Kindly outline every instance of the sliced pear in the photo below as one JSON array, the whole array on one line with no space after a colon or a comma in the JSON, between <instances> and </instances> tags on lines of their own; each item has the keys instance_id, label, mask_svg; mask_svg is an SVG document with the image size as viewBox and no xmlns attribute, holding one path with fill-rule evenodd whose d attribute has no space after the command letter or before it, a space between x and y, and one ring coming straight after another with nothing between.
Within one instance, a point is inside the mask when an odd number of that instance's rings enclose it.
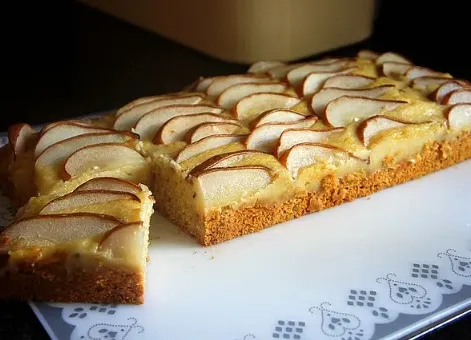
<instances>
[{"instance_id":1,"label":"sliced pear","mask_svg":"<svg viewBox=\"0 0 471 340\"><path fill-rule=\"evenodd\" d=\"M471 88L471 82L465 79L458 79L454 78L457 82L463 85L463 87L469 88L470 86Z\"/></svg>"},{"instance_id":2,"label":"sliced pear","mask_svg":"<svg viewBox=\"0 0 471 340\"><path fill-rule=\"evenodd\" d=\"M217 122L223 122L228 120L228 119L220 115L213 114L209 113L200 113L198 114L194 114L174 117L163 124L156 134L153 142L156 144L167 144L179 141L183 141L186 133L191 129L196 126L204 123Z\"/></svg>"},{"instance_id":3,"label":"sliced pear","mask_svg":"<svg viewBox=\"0 0 471 340\"><path fill-rule=\"evenodd\" d=\"M105 132L103 133L93 133L85 134L66 139L51 145L42 152L37 158L35 164L38 165L44 166L58 163L64 160L77 150L86 146L105 143L124 143L133 139L137 141L138 140L138 136L128 132Z\"/></svg>"},{"instance_id":4,"label":"sliced pear","mask_svg":"<svg viewBox=\"0 0 471 340\"><path fill-rule=\"evenodd\" d=\"M341 71L337 72L314 72L310 73L306 76L302 82L301 87L301 91L304 97L312 94L316 92L321 89L323 85L328 79L333 77L337 75L347 74L356 69L352 67L353 68L347 68Z\"/></svg>"},{"instance_id":5,"label":"sliced pear","mask_svg":"<svg viewBox=\"0 0 471 340\"><path fill-rule=\"evenodd\" d=\"M16 156L26 152L30 146L31 142L36 135L36 131L28 124L21 123L13 125L8 128L8 138L14 154Z\"/></svg>"},{"instance_id":6,"label":"sliced pear","mask_svg":"<svg viewBox=\"0 0 471 340\"><path fill-rule=\"evenodd\" d=\"M307 63L296 63L294 64L288 64L282 65L272 68L271 68L266 72L270 75L269 76L275 79L284 79L288 73L290 71L295 68L305 64Z\"/></svg>"},{"instance_id":7,"label":"sliced pear","mask_svg":"<svg viewBox=\"0 0 471 340\"><path fill-rule=\"evenodd\" d=\"M467 130L471 129L471 104L457 104L448 108L445 112L445 116L448 122L450 129L458 131L463 130Z\"/></svg>"},{"instance_id":8,"label":"sliced pear","mask_svg":"<svg viewBox=\"0 0 471 340\"><path fill-rule=\"evenodd\" d=\"M305 128L310 127L319 119L315 116L309 116L304 119L299 121L287 123L272 123L260 125L251 132L246 141L246 145L247 149L261 151L269 153L273 153L277 142L282 132L288 129L297 128Z\"/></svg>"},{"instance_id":9,"label":"sliced pear","mask_svg":"<svg viewBox=\"0 0 471 340\"><path fill-rule=\"evenodd\" d=\"M207 89L210 85L217 77L215 76L213 77L201 77L197 83L195 87L195 90L196 92L205 93Z\"/></svg>"},{"instance_id":10,"label":"sliced pear","mask_svg":"<svg viewBox=\"0 0 471 340\"><path fill-rule=\"evenodd\" d=\"M448 105L463 104L471 103L471 89L458 89L448 93L443 99L441 103L444 105Z\"/></svg>"},{"instance_id":11,"label":"sliced pear","mask_svg":"<svg viewBox=\"0 0 471 340\"><path fill-rule=\"evenodd\" d=\"M64 163L61 173L62 180L67 180L88 171L96 172L105 169L110 169L126 165L141 164L146 162L145 158L135 150L125 145L109 143L110 144L99 144L86 146L71 154Z\"/></svg>"},{"instance_id":12,"label":"sliced pear","mask_svg":"<svg viewBox=\"0 0 471 340\"><path fill-rule=\"evenodd\" d=\"M385 157L389 158L389 162L398 164L399 162L414 159L423 151L424 145L437 141L443 141L447 129L446 124L440 121L411 124L398 129L387 130L370 139L369 146L370 151L369 158L371 163L374 168L384 166Z\"/></svg>"},{"instance_id":13,"label":"sliced pear","mask_svg":"<svg viewBox=\"0 0 471 340\"><path fill-rule=\"evenodd\" d=\"M441 72L435 71L425 67L417 66L413 66L405 73L405 77L410 80L413 80L420 77L427 76L441 77L445 76L445 74Z\"/></svg>"},{"instance_id":14,"label":"sliced pear","mask_svg":"<svg viewBox=\"0 0 471 340\"><path fill-rule=\"evenodd\" d=\"M267 76L248 74L238 74L234 75L220 76L214 79L209 86L206 91L207 95L211 97L215 97L219 96L222 92L232 86L237 84L258 83L262 83L270 81L270 78Z\"/></svg>"},{"instance_id":15,"label":"sliced pear","mask_svg":"<svg viewBox=\"0 0 471 340\"><path fill-rule=\"evenodd\" d=\"M210 158L197 166L190 171L189 176L192 176L209 169L229 167L233 166L237 163L241 162L247 159L260 155L269 155L263 152L252 150L242 150L240 151L230 152L217 155Z\"/></svg>"},{"instance_id":16,"label":"sliced pear","mask_svg":"<svg viewBox=\"0 0 471 340\"><path fill-rule=\"evenodd\" d=\"M261 166L242 166L238 167L231 167L210 169L203 171L192 177L195 189L197 199L201 200L204 207L224 206L232 202L236 202L240 199L248 195L252 195L266 187L272 182L271 172L268 168Z\"/></svg>"},{"instance_id":17,"label":"sliced pear","mask_svg":"<svg viewBox=\"0 0 471 340\"><path fill-rule=\"evenodd\" d=\"M122 224L113 228L105 233L99 244L98 251L110 252L114 258L124 258L132 263L137 263L143 265L145 264L145 253L148 246L148 234L142 222L134 222L132 223Z\"/></svg>"},{"instance_id":18,"label":"sliced pear","mask_svg":"<svg viewBox=\"0 0 471 340\"><path fill-rule=\"evenodd\" d=\"M280 161L288 170L294 178L297 178L300 170L306 167L312 166L319 163L336 164L338 163L343 164L347 162L360 163L365 163L366 161L361 159L341 148L325 144L315 143L302 143L294 146L283 154L280 159Z\"/></svg>"},{"instance_id":19,"label":"sliced pear","mask_svg":"<svg viewBox=\"0 0 471 340\"><path fill-rule=\"evenodd\" d=\"M416 78L412 81L410 86L414 89L421 91L424 91L428 93L434 90L439 86L446 82L450 81L450 79L448 78L433 76L422 76Z\"/></svg>"},{"instance_id":20,"label":"sliced pear","mask_svg":"<svg viewBox=\"0 0 471 340\"><path fill-rule=\"evenodd\" d=\"M287 79L290 84L295 87L299 86L305 77L309 74L313 72L337 72L342 70L349 65L350 61L348 60L336 60L330 63L322 64L311 63L299 66L291 70L287 74Z\"/></svg>"},{"instance_id":21,"label":"sliced pear","mask_svg":"<svg viewBox=\"0 0 471 340\"><path fill-rule=\"evenodd\" d=\"M333 88L354 89L359 89L371 85L375 80L375 78L359 75L336 75L326 80L322 88L330 88L335 87Z\"/></svg>"},{"instance_id":22,"label":"sliced pear","mask_svg":"<svg viewBox=\"0 0 471 340\"><path fill-rule=\"evenodd\" d=\"M90 180L82 184L75 189L74 192L85 191L103 190L110 191L128 193L138 196L143 190L137 185L129 181L122 179L111 177L97 177Z\"/></svg>"},{"instance_id":23,"label":"sliced pear","mask_svg":"<svg viewBox=\"0 0 471 340\"><path fill-rule=\"evenodd\" d=\"M223 134L233 134L242 127L238 124L240 123L230 122L224 122L206 123L198 125L190 129L186 134L184 140L189 144L196 142L206 137L214 135Z\"/></svg>"},{"instance_id":24,"label":"sliced pear","mask_svg":"<svg viewBox=\"0 0 471 340\"><path fill-rule=\"evenodd\" d=\"M325 119L328 124L333 127L344 127L351 123L351 122L358 121L377 115L386 113L395 109L407 103L406 101L390 100L385 100L350 96L344 96L330 102L327 106L325 112Z\"/></svg>"},{"instance_id":25,"label":"sliced pear","mask_svg":"<svg viewBox=\"0 0 471 340\"><path fill-rule=\"evenodd\" d=\"M405 75L410 68L414 66L408 63L390 62L384 62L382 65L382 70L384 75L388 77L394 77L401 76Z\"/></svg>"},{"instance_id":26,"label":"sliced pear","mask_svg":"<svg viewBox=\"0 0 471 340\"><path fill-rule=\"evenodd\" d=\"M173 106L170 106L159 108L149 112L140 118L133 130L138 134L142 140L148 140L153 138L162 125L171 119L178 116L188 115L202 113L208 113L219 114L223 112L223 109L219 107L211 105L177 105Z\"/></svg>"},{"instance_id":27,"label":"sliced pear","mask_svg":"<svg viewBox=\"0 0 471 340\"><path fill-rule=\"evenodd\" d=\"M73 124L85 127L89 127L96 128L97 126L93 124L89 121L80 120L76 119L72 119L68 120L63 120L49 123L43 126L41 130L40 131L40 135L42 135L49 130L54 127L61 124L69 123L73 123Z\"/></svg>"},{"instance_id":28,"label":"sliced pear","mask_svg":"<svg viewBox=\"0 0 471 340\"><path fill-rule=\"evenodd\" d=\"M252 122L252 126L257 127L264 124L271 123L286 123L295 122L306 118L306 116L298 112L292 110L286 109L274 109L266 112L259 116L256 120Z\"/></svg>"},{"instance_id":29,"label":"sliced pear","mask_svg":"<svg viewBox=\"0 0 471 340\"><path fill-rule=\"evenodd\" d=\"M195 105L202 101L203 97L196 94L191 96L175 97L166 98L162 99L158 99L135 106L129 110L124 112L116 118L113 127L117 130L130 130L146 113L150 112L159 108L178 105Z\"/></svg>"},{"instance_id":30,"label":"sliced pear","mask_svg":"<svg viewBox=\"0 0 471 340\"><path fill-rule=\"evenodd\" d=\"M327 105L332 101L343 96L352 96L368 98L377 98L385 94L395 87L394 85L382 85L373 88L363 89L352 89L330 88L326 88L321 90L314 94L311 100L311 107L314 112L319 115L322 115Z\"/></svg>"},{"instance_id":31,"label":"sliced pear","mask_svg":"<svg viewBox=\"0 0 471 340\"><path fill-rule=\"evenodd\" d=\"M370 50L362 50L357 53L357 57L361 59L376 60L379 56L380 54Z\"/></svg>"},{"instance_id":32,"label":"sliced pear","mask_svg":"<svg viewBox=\"0 0 471 340\"><path fill-rule=\"evenodd\" d=\"M265 61L262 60L254 63L248 68L247 73L258 74L262 73L266 73L267 71L276 67L285 66L286 64L282 62L278 61L273 61L269 60Z\"/></svg>"},{"instance_id":33,"label":"sliced pear","mask_svg":"<svg viewBox=\"0 0 471 340\"><path fill-rule=\"evenodd\" d=\"M283 153L291 148L295 145L303 143L320 143L322 142L333 134L338 133L345 131L345 128L335 128L319 130L316 130L308 128L298 128L296 129L287 129L281 134L276 147L276 153L277 157L281 157Z\"/></svg>"},{"instance_id":34,"label":"sliced pear","mask_svg":"<svg viewBox=\"0 0 471 340\"><path fill-rule=\"evenodd\" d=\"M446 96L453 91L463 88L463 84L453 80L449 80L441 85L433 92L432 97L436 102L441 103Z\"/></svg>"},{"instance_id":35,"label":"sliced pear","mask_svg":"<svg viewBox=\"0 0 471 340\"><path fill-rule=\"evenodd\" d=\"M300 103L301 99L295 97L282 94L268 93L256 93L258 94L253 94L242 99L236 104L235 110L235 114L237 118L241 120L254 118L263 112L274 109L284 109L291 108L295 106Z\"/></svg>"},{"instance_id":36,"label":"sliced pear","mask_svg":"<svg viewBox=\"0 0 471 340\"><path fill-rule=\"evenodd\" d=\"M51 201L43 207L39 214L41 215L48 214L52 214L70 209L71 210L78 207L104 203L120 200L126 200L141 201L136 195L129 193L104 190L88 190L86 191L75 191L69 194L62 196Z\"/></svg>"},{"instance_id":37,"label":"sliced pear","mask_svg":"<svg viewBox=\"0 0 471 340\"><path fill-rule=\"evenodd\" d=\"M248 136L245 134L229 134L225 135L211 135L191 144L186 145L178 154L175 158L176 163L180 163L190 158L206 151L212 149L225 145L233 143L241 142Z\"/></svg>"},{"instance_id":38,"label":"sliced pear","mask_svg":"<svg viewBox=\"0 0 471 340\"><path fill-rule=\"evenodd\" d=\"M252 94L259 93L267 92L274 93L281 93L287 90L287 85L282 83L276 82L261 82L259 83L246 83L233 85L222 92L218 99L217 104L222 107L229 109L233 108L239 100Z\"/></svg>"},{"instance_id":39,"label":"sliced pear","mask_svg":"<svg viewBox=\"0 0 471 340\"><path fill-rule=\"evenodd\" d=\"M188 96L192 96L196 95L193 93L189 93L181 91L181 92L170 93L151 96L141 97L138 98L133 100L120 108L116 111L115 116L120 116L123 112L127 111L136 106L158 100L165 99L183 97Z\"/></svg>"},{"instance_id":40,"label":"sliced pear","mask_svg":"<svg viewBox=\"0 0 471 340\"><path fill-rule=\"evenodd\" d=\"M71 241L95 237L103 234L122 223L123 222L111 216L98 214L86 213L72 213L70 214L42 215L20 219L7 227L3 231L0 235L0 244L5 244L9 249L13 250L21 248L38 247L48 247Z\"/></svg>"},{"instance_id":41,"label":"sliced pear","mask_svg":"<svg viewBox=\"0 0 471 340\"><path fill-rule=\"evenodd\" d=\"M160 95L155 95L157 96L151 96L141 97L134 100L128 103L117 110L115 114L116 117L121 115L123 112L127 111L136 106L143 104L160 99L163 99L164 96Z\"/></svg>"},{"instance_id":42,"label":"sliced pear","mask_svg":"<svg viewBox=\"0 0 471 340\"><path fill-rule=\"evenodd\" d=\"M355 61L351 58L347 58L329 57L328 56L321 58L321 59L310 62L310 64L326 65L329 64L337 63L342 61L345 62L350 62Z\"/></svg>"},{"instance_id":43,"label":"sliced pear","mask_svg":"<svg viewBox=\"0 0 471 340\"><path fill-rule=\"evenodd\" d=\"M86 134L93 133L114 132L113 130L101 128L87 127L73 123L64 123L62 124L58 124L51 128L41 135L36 145L35 152L34 151L35 157L39 156L45 149L54 144L63 140L73 137Z\"/></svg>"},{"instance_id":44,"label":"sliced pear","mask_svg":"<svg viewBox=\"0 0 471 340\"><path fill-rule=\"evenodd\" d=\"M289 64L282 65L270 69L266 72L273 78L278 79L284 79L291 70L298 67L311 64L322 65L329 64L340 61L342 59L336 58L325 58L323 59L311 62L305 62ZM346 59L342 60L346 61Z\"/></svg>"},{"instance_id":45,"label":"sliced pear","mask_svg":"<svg viewBox=\"0 0 471 340\"><path fill-rule=\"evenodd\" d=\"M403 127L411 123L392 118L376 115L365 120L358 126L357 130L358 136L360 140L364 145L368 147L371 139L373 137L377 134L383 131Z\"/></svg>"},{"instance_id":46,"label":"sliced pear","mask_svg":"<svg viewBox=\"0 0 471 340\"><path fill-rule=\"evenodd\" d=\"M396 62L401 63L412 64L412 62L404 57L396 53L392 52L386 52L377 57L375 61L377 65L381 65L385 63L386 62Z\"/></svg>"}]
</instances>

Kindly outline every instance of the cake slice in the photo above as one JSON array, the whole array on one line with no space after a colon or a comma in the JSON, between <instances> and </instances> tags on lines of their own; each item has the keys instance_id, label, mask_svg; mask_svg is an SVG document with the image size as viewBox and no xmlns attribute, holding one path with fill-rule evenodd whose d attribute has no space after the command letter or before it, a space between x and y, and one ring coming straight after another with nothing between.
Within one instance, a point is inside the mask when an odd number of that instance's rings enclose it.
<instances>
[{"instance_id":1,"label":"cake slice","mask_svg":"<svg viewBox=\"0 0 471 340\"><path fill-rule=\"evenodd\" d=\"M0 279L1 285L0 298L42 301L108 303L126 303L141 304L144 300L147 254L150 218L153 213L154 198L148 188L115 178L101 178L87 181L72 192L62 196L45 196L32 200L22 209L18 219L4 229L0 236Z\"/></svg>"},{"instance_id":2,"label":"cake slice","mask_svg":"<svg viewBox=\"0 0 471 340\"><path fill-rule=\"evenodd\" d=\"M152 184L152 173L151 164L140 152L139 136L130 132L116 130L112 128L113 121L107 116L98 120L84 120L62 121L50 123L37 132L26 124L20 124L10 129L10 143L2 149L2 188L11 197L18 209L15 221L0 233L0 277L1 287L0 298L44 301L110 303L143 303L146 273L146 264L150 219L153 213L154 198L148 186Z\"/></svg>"}]
</instances>

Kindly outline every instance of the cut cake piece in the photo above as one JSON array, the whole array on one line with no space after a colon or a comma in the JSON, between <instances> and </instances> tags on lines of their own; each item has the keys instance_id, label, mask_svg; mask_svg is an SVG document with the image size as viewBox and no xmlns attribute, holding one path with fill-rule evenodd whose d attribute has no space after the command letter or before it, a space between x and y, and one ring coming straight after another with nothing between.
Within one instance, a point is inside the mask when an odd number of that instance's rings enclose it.
<instances>
[{"instance_id":1,"label":"cut cake piece","mask_svg":"<svg viewBox=\"0 0 471 340\"><path fill-rule=\"evenodd\" d=\"M66 195L57 197L53 196L34 198L22 209L16 221L4 229L0 236L0 279L1 285L0 298L42 301L106 303L125 303L140 304L144 302L149 225L153 210L154 199L149 189L143 185L134 185L133 193L129 192L130 183L113 178L103 180L101 188L109 187L105 181L112 181L112 190L105 189L89 190L84 188L96 186L96 183L86 182L74 191Z\"/></svg>"},{"instance_id":2,"label":"cut cake piece","mask_svg":"<svg viewBox=\"0 0 471 340\"><path fill-rule=\"evenodd\" d=\"M69 250L69 244L93 244L93 251L86 249L84 258L101 258L106 252L108 264L121 262L127 246L120 247L120 235L126 235L130 242L142 243L140 222L147 231L151 202L140 197L134 184L140 183L149 187L155 199L155 208L204 246L215 245L311 213L332 207L423 176L471 158L471 130L469 100L469 83L446 73L415 65L411 60L392 52L360 51L355 58L328 58L316 61L292 64L265 61L252 65L245 74L200 78L181 92L138 98L98 120L52 122L37 133L27 124L12 126L10 143L0 150L0 185L19 208L17 220L3 232L5 264L15 260L19 254L32 255L25 247L44 249L50 247ZM35 294L39 298L77 301L89 297L103 302L118 301L142 302L141 275L120 278L125 287L114 299L91 284L78 295ZM31 224L46 234L51 231L42 226L52 219L70 219L70 227L82 219L94 227L86 228L87 233L78 235L73 229L52 239L53 245L43 244L40 234L31 234ZM58 277L69 270L68 255L57 261ZM1 295L28 298L11 287ZM27 276L9 274L9 280L20 285ZM131 218L130 211L143 211L147 217ZM26 232L27 244L11 241ZM64 287L72 287L73 281L60 281ZM102 286L118 289L111 280ZM105 267L118 270L120 266Z\"/></svg>"},{"instance_id":3,"label":"cut cake piece","mask_svg":"<svg viewBox=\"0 0 471 340\"><path fill-rule=\"evenodd\" d=\"M6 191L19 208L14 222L0 233L0 298L60 302L122 303L140 304L144 302L144 294L150 219L153 213L154 199L147 185L152 184L151 164L139 151L139 136L129 132L120 132L110 128L112 121L106 117L97 121L65 121L48 124L41 131L36 131L24 124L14 128L10 136L11 142L3 148L2 189Z\"/></svg>"}]
</instances>

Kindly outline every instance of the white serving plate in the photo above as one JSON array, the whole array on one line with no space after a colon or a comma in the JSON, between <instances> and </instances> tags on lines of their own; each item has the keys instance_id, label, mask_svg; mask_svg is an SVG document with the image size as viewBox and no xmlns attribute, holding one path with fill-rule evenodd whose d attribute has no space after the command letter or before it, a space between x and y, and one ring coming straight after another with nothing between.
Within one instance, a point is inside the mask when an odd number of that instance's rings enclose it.
<instances>
[{"instance_id":1,"label":"white serving plate","mask_svg":"<svg viewBox=\"0 0 471 340\"><path fill-rule=\"evenodd\" d=\"M52 339L95 340L122 339L261 340L286 339L305 340L332 339L353 340L410 338L446 322L471 309L471 160L425 177L334 208L313 214L212 247L203 248L158 214L153 217L149 255L146 301L141 306L80 304L30 303L33 309ZM12 217L6 197L0 197L0 216L4 225Z\"/></svg>"}]
</instances>

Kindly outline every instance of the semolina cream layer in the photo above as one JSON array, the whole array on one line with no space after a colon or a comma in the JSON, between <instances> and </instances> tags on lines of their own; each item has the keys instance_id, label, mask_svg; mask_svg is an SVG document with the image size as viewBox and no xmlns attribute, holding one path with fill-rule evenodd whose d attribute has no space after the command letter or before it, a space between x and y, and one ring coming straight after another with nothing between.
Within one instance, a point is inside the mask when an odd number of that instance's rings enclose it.
<instances>
[{"instance_id":1,"label":"semolina cream layer","mask_svg":"<svg viewBox=\"0 0 471 340\"><path fill-rule=\"evenodd\" d=\"M101 237L90 238L82 239L56 245L45 246L38 248L32 248L24 247L14 250L8 251L9 259L9 267L0 268L0 272L3 270L15 270L16 264L21 265L26 261L30 261L32 264L41 263L48 263L65 257L65 264L67 272L71 273L76 269L83 270L89 268L93 268L107 266L115 266L134 272L144 272L146 260L146 253L147 245L144 241L143 231L138 231L139 235L125 245L128 250L127 252L121 251L118 256L110 249L101 247Z\"/></svg>"}]
</instances>

